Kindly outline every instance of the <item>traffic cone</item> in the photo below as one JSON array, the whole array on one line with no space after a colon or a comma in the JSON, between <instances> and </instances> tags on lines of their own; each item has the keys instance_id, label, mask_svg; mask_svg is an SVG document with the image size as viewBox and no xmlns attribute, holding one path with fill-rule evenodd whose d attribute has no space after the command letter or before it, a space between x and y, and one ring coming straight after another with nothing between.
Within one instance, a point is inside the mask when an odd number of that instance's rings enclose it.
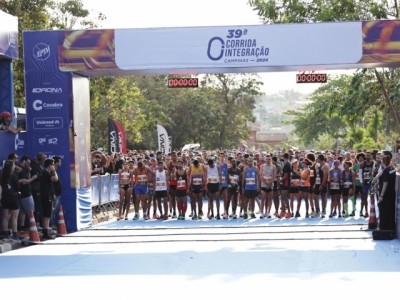
<instances>
[{"instance_id":1,"label":"traffic cone","mask_svg":"<svg viewBox=\"0 0 400 300\"><path fill-rule=\"evenodd\" d=\"M375 207L375 200L373 195L371 195L370 198L371 202L370 205L370 209L369 220L368 229L373 230L377 228L377 221Z\"/></svg>"},{"instance_id":2,"label":"traffic cone","mask_svg":"<svg viewBox=\"0 0 400 300\"><path fill-rule=\"evenodd\" d=\"M30 224L29 229L29 242L32 243L41 243L35 219L34 214L32 210L30 210L29 213Z\"/></svg>"},{"instance_id":3,"label":"traffic cone","mask_svg":"<svg viewBox=\"0 0 400 300\"><path fill-rule=\"evenodd\" d=\"M57 235L62 236L67 235L67 232L65 224L64 216L63 212L62 205L59 205L58 208L58 218L57 231Z\"/></svg>"}]
</instances>

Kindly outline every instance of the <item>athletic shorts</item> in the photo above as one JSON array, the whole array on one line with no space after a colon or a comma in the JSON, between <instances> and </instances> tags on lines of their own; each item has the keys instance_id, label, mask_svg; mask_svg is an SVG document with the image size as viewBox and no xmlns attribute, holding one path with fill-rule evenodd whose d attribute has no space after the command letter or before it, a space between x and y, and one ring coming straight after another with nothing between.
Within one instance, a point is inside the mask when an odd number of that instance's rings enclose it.
<instances>
[{"instance_id":1,"label":"athletic shorts","mask_svg":"<svg viewBox=\"0 0 400 300\"><path fill-rule=\"evenodd\" d=\"M299 187L290 187L289 190L289 194L296 193L300 192L299 191Z\"/></svg>"},{"instance_id":2,"label":"athletic shorts","mask_svg":"<svg viewBox=\"0 0 400 300\"><path fill-rule=\"evenodd\" d=\"M304 193L310 193L311 191L311 187L301 186L300 188L299 186L299 191L300 191Z\"/></svg>"},{"instance_id":3,"label":"athletic shorts","mask_svg":"<svg viewBox=\"0 0 400 300\"><path fill-rule=\"evenodd\" d=\"M356 195L360 195L362 191L362 186L358 185L355 186L354 194Z\"/></svg>"},{"instance_id":4,"label":"athletic shorts","mask_svg":"<svg viewBox=\"0 0 400 300\"><path fill-rule=\"evenodd\" d=\"M258 191L256 190L245 190L244 193L246 198L256 198L258 194Z\"/></svg>"},{"instance_id":5,"label":"athletic shorts","mask_svg":"<svg viewBox=\"0 0 400 300\"><path fill-rule=\"evenodd\" d=\"M270 188L265 187L261 187L261 190L267 193L271 192L272 190L271 186Z\"/></svg>"},{"instance_id":6,"label":"athletic shorts","mask_svg":"<svg viewBox=\"0 0 400 300\"><path fill-rule=\"evenodd\" d=\"M123 184L125 185L121 185L120 188L124 189L126 191L129 189L130 185L131 184Z\"/></svg>"},{"instance_id":7,"label":"athletic shorts","mask_svg":"<svg viewBox=\"0 0 400 300\"><path fill-rule=\"evenodd\" d=\"M342 191L341 193L341 189L330 189L329 192L330 195L341 195Z\"/></svg>"},{"instance_id":8,"label":"athletic shorts","mask_svg":"<svg viewBox=\"0 0 400 300\"><path fill-rule=\"evenodd\" d=\"M167 191L165 190L161 190L163 191L155 191L155 197L158 199L162 198L166 198L168 195Z\"/></svg>"},{"instance_id":9,"label":"athletic shorts","mask_svg":"<svg viewBox=\"0 0 400 300\"><path fill-rule=\"evenodd\" d=\"M203 186L201 185L192 185L191 188L191 192L195 194L202 194L203 192Z\"/></svg>"},{"instance_id":10,"label":"athletic shorts","mask_svg":"<svg viewBox=\"0 0 400 300\"><path fill-rule=\"evenodd\" d=\"M342 196L349 196L350 192L350 190L353 188L343 188L342 191Z\"/></svg>"},{"instance_id":11,"label":"athletic shorts","mask_svg":"<svg viewBox=\"0 0 400 300\"><path fill-rule=\"evenodd\" d=\"M176 190L175 196L178 197L185 197L187 195L187 191L185 190Z\"/></svg>"},{"instance_id":12,"label":"athletic shorts","mask_svg":"<svg viewBox=\"0 0 400 300\"><path fill-rule=\"evenodd\" d=\"M139 195L146 195L148 192L148 186L146 185L142 185L139 184L135 185L134 189L136 194Z\"/></svg>"},{"instance_id":13,"label":"athletic shorts","mask_svg":"<svg viewBox=\"0 0 400 300\"><path fill-rule=\"evenodd\" d=\"M314 195L318 195L325 196L327 192L327 187L325 187L321 190L323 191L319 191L319 189L320 185L318 184L317 183L314 187L313 193Z\"/></svg>"},{"instance_id":14,"label":"athletic shorts","mask_svg":"<svg viewBox=\"0 0 400 300\"><path fill-rule=\"evenodd\" d=\"M207 189L208 193L212 193L213 194L218 192L219 190L219 183L207 183Z\"/></svg>"},{"instance_id":15,"label":"athletic shorts","mask_svg":"<svg viewBox=\"0 0 400 300\"><path fill-rule=\"evenodd\" d=\"M371 187L371 185L369 184L364 184L363 182L362 189L362 193L368 193Z\"/></svg>"}]
</instances>

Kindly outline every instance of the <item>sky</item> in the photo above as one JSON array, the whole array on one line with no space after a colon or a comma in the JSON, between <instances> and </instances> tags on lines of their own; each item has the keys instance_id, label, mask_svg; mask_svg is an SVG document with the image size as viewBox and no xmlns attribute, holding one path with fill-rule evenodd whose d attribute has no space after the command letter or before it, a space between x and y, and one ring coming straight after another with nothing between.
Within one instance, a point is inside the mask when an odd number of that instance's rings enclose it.
<instances>
[{"instance_id":1,"label":"sky","mask_svg":"<svg viewBox=\"0 0 400 300\"><path fill-rule=\"evenodd\" d=\"M197 1L179 0L154 0L150 1L136 0L127 1L125 0L82 0L86 9L92 12L101 12L105 14L107 18L101 25L102 28L138 28L171 27L214 26L245 25L261 25L262 23L256 12L247 4L247 0L201 0ZM321 85L319 84L310 83L296 84L296 72L271 72L269 73L259 73L264 83L262 90L267 94L272 94L284 90L294 90L306 94L310 93ZM339 74L344 71L327 71L328 74Z\"/></svg>"},{"instance_id":2,"label":"sky","mask_svg":"<svg viewBox=\"0 0 400 300\"><path fill-rule=\"evenodd\" d=\"M304 298L311 300L324 298L331 299L336 298L376 300L382 298L382 293L386 295L398 295L400 278L400 240L375 241L371 238L372 232L367 230L368 220L357 216L353 218L297 219L273 219L223 220L176 220L160 221L152 219L132 221L133 212L127 221L114 219L43 243L0 254L0 295L13 295L14 299L55 299L59 300L68 299L150 299L240 299L265 298L295 299ZM17 293L23 287L24 295ZM304 217L304 203L301 212Z\"/></svg>"}]
</instances>

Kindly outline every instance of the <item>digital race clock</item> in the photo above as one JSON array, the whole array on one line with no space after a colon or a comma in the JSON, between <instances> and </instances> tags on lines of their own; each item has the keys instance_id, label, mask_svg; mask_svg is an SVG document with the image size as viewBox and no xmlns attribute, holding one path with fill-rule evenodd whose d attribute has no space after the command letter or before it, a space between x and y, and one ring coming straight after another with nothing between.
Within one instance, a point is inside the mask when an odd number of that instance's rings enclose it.
<instances>
[{"instance_id":1,"label":"digital race clock","mask_svg":"<svg viewBox=\"0 0 400 300\"><path fill-rule=\"evenodd\" d=\"M168 78L168 87L171 88L197 88L199 84L198 82L198 78Z\"/></svg>"},{"instance_id":2,"label":"digital race clock","mask_svg":"<svg viewBox=\"0 0 400 300\"><path fill-rule=\"evenodd\" d=\"M326 83L327 81L327 74L321 73L312 73L306 74L302 73L304 74L297 74L296 77L296 83Z\"/></svg>"}]
</instances>

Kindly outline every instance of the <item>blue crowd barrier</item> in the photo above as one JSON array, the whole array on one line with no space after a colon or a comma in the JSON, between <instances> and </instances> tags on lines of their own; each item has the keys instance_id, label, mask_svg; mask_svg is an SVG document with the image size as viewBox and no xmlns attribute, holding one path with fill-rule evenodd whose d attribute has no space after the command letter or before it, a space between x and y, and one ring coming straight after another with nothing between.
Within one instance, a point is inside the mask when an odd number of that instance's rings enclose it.
<instances>
[{"instance_id":1,"label":"blue crowd barrier","mask_svg":"<svg viewBox=\"0 0 400 300\"><path fill-rule=\"evenodd\" d=\"M114 202L119 201L119 188L118 184L119 180L118 174L107 174L103 175L98 175L90 177L92 181L91 190L91 203L92 207L103 206Z\"/></svg>"}]
</instances>

